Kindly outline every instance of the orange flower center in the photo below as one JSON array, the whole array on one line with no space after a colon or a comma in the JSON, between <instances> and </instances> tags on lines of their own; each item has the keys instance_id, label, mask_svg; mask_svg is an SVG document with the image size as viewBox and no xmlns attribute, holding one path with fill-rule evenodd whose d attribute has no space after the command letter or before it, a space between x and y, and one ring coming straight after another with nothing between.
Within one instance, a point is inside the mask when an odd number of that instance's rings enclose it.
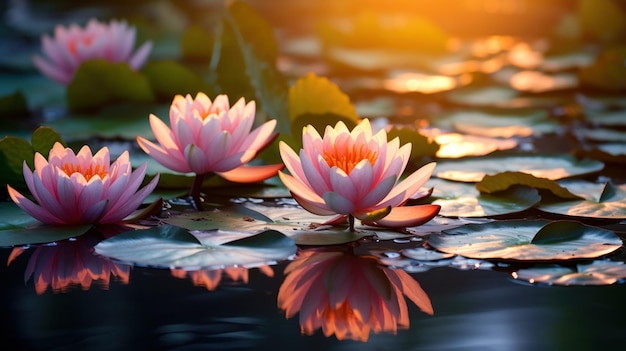
<instances>
[{"instance_id":1,"label":"orange flower center","mask_svg":"<svg viewBox=\"0 0 626 351\"><path fill-rule=\"evenodd\" d=\"M378 156L378 153L365 147L363 144L358 147L353 146L343 149L338 149L335 147L331 150L326 150L323 155L324 159L330 167L336 166L341 169L348 175L358 163L365 159L369 161L373 166Z\"/></svg>"},{"instance_id":2,"label":"orange flower center","mask_svg":"<svg viewBox=\"0 0 626 351\"><path fill-rule=\"evenodd\" d=\"M73 54L77 54L77 48L79 43L83 43L87 47L91 46L92 42L94 41L94 37L82 37L68 43L68 47L69 51Z\"/></svg>"},{"instance_id":3,"label":"orange flower center","mask_svg":"<svg viewBox=\"0 0 626 351\"><path fill-rule=\"evenodd\" d=\"M69 176L75 173L79 173L83 175L87 182L94 176L98 175L102 180L108 173L104 164L91 164L88 168L84 169L80 165L70 164L65 163L62 168L65 173Z\"/></svg>"}]
</instances>

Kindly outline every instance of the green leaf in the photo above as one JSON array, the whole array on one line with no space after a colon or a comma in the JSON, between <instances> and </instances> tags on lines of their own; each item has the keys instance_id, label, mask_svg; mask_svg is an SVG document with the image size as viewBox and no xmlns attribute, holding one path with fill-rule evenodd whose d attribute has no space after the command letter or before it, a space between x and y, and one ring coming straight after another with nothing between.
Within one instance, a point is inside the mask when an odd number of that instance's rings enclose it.
<instances>
[{"instance_id":1,"label":"green leaf","mask_svg":"<svg viewBox=\"0 0 626 351\"><path fill-rule=\"evenodd\" d=\"M579 0L578 5L578 19L581 27L582 33L584 37L604 43L620 42L626 32L626 15L616 1L612 0Z\"/></svg>"},{"instance_id":2,"label":"green leaf","mask_svg":"<svg viewBox=\"0 0 626 351\"><path fill-rule=\"evenodd\" d=\"M440 148L439 144L431 138L421 134L419 131L414 128L408 127L404 127L400 128L394 125L387 133L387 137L388 141L392 140L398 136L401 145L403 145L410 142L412 146L409 163L406 171L410 172L416 170L424 164L419 161L426 157L430 158L435 156Z\"/></svg>"},{"instance_id":3,"label":"green leaf","mask_svg":"<svg viewBox=\"0 0 626 351\"><path fill-rule=\"evenodd\" d=\"M75 111L96 109L108 104L122 102L145 103L153 102L155 98L154 94L147 79L139 73L134 71L125 63L111 63L105 60L97 59L83 62L77 71L73 79L67 87L67 100L70 110Z\"/></svg>"},{"instance_id":4,"label":"green leaf","mask_svg":"<svg viewBox=\"0 0 626 351\"><path fill-rule=\"evenodd\" d=\"M43 224L29 215L13 203L0 203L0 246L12 246L32 244L49 243L79 236L87 232L93 226L89 225L67 226Z\"/></svg>"},{"instance_id":5,"label":"green leaf","mask_svg":"<svg viewBox=\"0 0 626 351\"><path fill-rule=\"evenodd\" d=\"M0 119L5 123L17 118L30 115L30 113L25 95L19 90L13 93L2 96L0 96Z\"/></svg>"},{"instance_id":6,"label":"green leaf","mask_svg":"<svg viewBox=\"0 0 626 351\"><path fill-rule=\"evenodd\" d=\"M622 240L611 231L595 227L583 225L572 227L568 225L557 224L553 227L548 225L553 222L546 220L513 220L492 222L481 224L469 224L445 231L439 235L431 235L428 239L428 244L440 251L456 254L471 258L484 259L497 259L529 261L564 260L599 257L610 253L622 247ZM546 233L539 234L538 243L532 243L533 239L546 226ZM566 230L575 228L574 232L559 233L559 229Z\"/></svg>"},{"instance_id":7,"label":"green leaf","mask_svg":"<svg viewBox=\"0 0 626 351\"><path fill-rule=\"evenodd\" d=\"M21 187L25 186L23 175L23 163L25 160L30 167L33 165L34 151L33 147L25 140L21 138L8 136L0 139L0 169L3 169L0 173L0 183L4 188L8 183L16 187Z\"/></svg>"},{"instance_id":8,"label":"green leaf","mask_svg":"<svg viewBox=\"0 0 626 351\"><path fill-rule=\"evenodd\" d=\"M560 186L556 181L544 178L539 178L527 173L507 171L506 172L498 173L494 175L485 175L483 179L476 184L476 188L483 193L492 194L497 192L506 190L515 185L521 185L530 187L544 192L548 192L557 197L565 200L578 199L582 199L581 197L572 193L566 188Z\"/></svg>"},{"instance_id":9,"label":"green leaf","mask_svg":"<svg viewBox=\"0 0 626 351\"><path fill-rule=\"evenodd\" d=\"M201 91L205 92L209 89L198 75L186 67L172 60L163 60L156 62L150 62L142 69L142 73L146 76L154 92L160 100L170 102L174 96L178 94L183 95L190 94L194 96Z\"/></svg>"},{"instance_id":10,"label":"green leaf","mask_svg":"<svg viewBox=\"0 0 626 351\"><path fill-rule=\"evenodd\" d=\"M213 47L215 39L214 35L202 27L197 25L192 25L186 29L181 38L181 51L183 59L191 61L206 62L210 62L213 52Z\"/></svg>"},{"instance_id":11,"label":"green leaf","mask_svg":"<svg viewBox=\"0 0 626 351\"><path fill-rule=\"evenodd\" d=\"M338 116L345 120L352 121L352 124L356 124L359 118L354 107L350 101L348 95L341 91L339 87L325 77L320 77L312 73L308 73L305 77L298 79L294 85L289 88L288 107L289 105L289 117L291 121L294 121L303 115L333 115Z\"/></svg>"},{"instance_id":12,"label":"green leaf","mask_svg":"<svg viewBox=\"0 0 626 351\"><path fill-rule=\"evenodd\" d=\"M541 245L554 244L578 239L584 235L587 228L582 223L574 221L556 221L547 224L537 232L531 241L532 244Z\"/></svg>"},{"instance_id":13,"label":"green leaf","mask_svg":"<svg viewBox=\"0 0 626 351\"><path fill-rule=\"evenodd\" d=\"M222 38L234 40L234 43L226 41L221 45L225 48L236 45L243 61L243 65L257 103L267 116L277 120L277 128L280 133L289 134L290 124L287 112L287 88L285 79L276 68L277 46L273 33L272 27L248 5L240 1L234 1L229 4L227 17L223 27L223 34L232 33L231 37L227 36ZM233 72L240 72L242 64L234 65L239 55L225 55L221 52L220 65L225 63L231 68L226 70L220 68L222 81L232 79ZM241 91L241 87L234 87L233 91Z\"/></svg>"},{"instance_id":14,"label":"green leaf","mask_svg":"<svg viewBox=\"0 0 626 351\"><path fill-rule=\"evenodd\" d=\"M41 154L46 158L48 157L50 151L56 142L58 142L65 146L66 145L62 138L54 129L43 126L39 126L33 133L31 137L32 146L35 152L39 152Z\"/></svg>"},{"instance_id":15,"label":"green leaf","mask_svg":"<svg viewBox=\"0 0 626 351\"><path fill-rule=\"evenodd\" d=\"M447 161L442 161L438 163L433 175L443 179L468 182L480 182L485 175L494 175L506 171L517 171L530 174L536 177L554 180L600 172L605 167L602 162L589 159L578 160L568 154L551 154L547 155L535 154L507 155L487 156L461 160Z\"/></svg>"},{"instance_id":16,"label":"green leaf","mask_svg":"<svg viewBox=\"0 0 626 351\"><path fill-rule=\"evenodd\" d=\"M583 200L552 203L542 203L537 206L541 211L575 217L592 218L617 219L626 219L626 184L619 185L599 184L577 180L579 181L560 182L561 185L568 188L572 192L584 198Z\"/></svg>"},{"instance_id":17,"label":"green leaf","mask_svg":"<svg viewBox=\"0 0 626 351\"><path fill-rule=\"evenodd\" d=\"M626 89L626 81L620 78L626 75L626 66L623 64L626 59L626 46L622 45L606 49L599 54L592 65L582 68L579 72L579 77L582 85L594 88L602 89L608 91L622 91Z\"/></svg>"},{"instance_id":18,"label":"green leaf","mask_svg":"<svg viewBox=\"0 0 626 351\"><path fill-rule=\"evenodd\" d=\"M209 268L222 268L232 266L254 266L288 258L296 252L296 246L293 241L274 231L266 231L259 233L249 233L216 231L194 232L193 236L184 229L173 226L166 225L148 229L131 231L103 241L95 246L96 253L118 260L142 266L153 266L167 268L184 268L188 269Z\"/></svg>"}]
</instances>

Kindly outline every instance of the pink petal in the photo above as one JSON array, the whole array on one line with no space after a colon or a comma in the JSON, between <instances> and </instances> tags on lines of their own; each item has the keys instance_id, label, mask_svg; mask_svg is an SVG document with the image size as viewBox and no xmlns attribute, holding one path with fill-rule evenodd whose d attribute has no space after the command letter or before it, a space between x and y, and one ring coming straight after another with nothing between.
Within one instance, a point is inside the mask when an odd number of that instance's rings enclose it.
<instances>
[{"instance_id":1,"label":"pink petal","mask_svg":"<svg viewBox=\"0 0 626 351\"><path fill-rule=\"evenodd\" d=\"M225 179L230 181L242 183L250 183L259 182L277 175L279 170L283 170L284 164L271 164L273 165L251 166L245 165L226 172L218 172L218 174Z\"/></svg>"},{"instance_id":2,"label":"pink petal","mask_svg":"<svg viewBox=\"0 0 626 351\"><path fill-rule=\"evenodd\" d=\"M351 214L355 209L355 205L350 200L343 196L335 192L328 192L323 195L323 198L327 206L337 214Z\"/></svg>"},{"instance_id":3,"label":"pink petal","mask_svg":"<svg viewBox=\"0 0 626 351\"><path fill-rule=\"evenodd\" d=\"M9 195L14 202L21 208L30 215L35 218L42 222L47 223L54 223L58 224L63 223L63 221L49 212L34 203L25 197L20 193L8 185L7 188Z\"/></svg>"},{"instance_id":4,"label":"pink petal","mask_svg":"<svg viewBox=\"0 0 626 351\"><path fill-rule=\"evenodd\" d=\"M148 54L149 56L152 49L152 41L147 41L135 52L128 63L129 66L136 71L140 69L148 58Z\"/></svg>"},{"instance_id":5,"label":"pink petal","mask_svg":"<svg viewBox=\"0 0 626 351\"><path fill-rule=\"evenodd\" d=\"M137 141L142 150L152 157L152 158L165 167L177 172L186 173L191 172L191 170L185 161L181 161L178 157L172 155L163 150L160 146L156 145L149 141L143 138L138 136Z\"/></svg>"},{"instance_id":6,"label":"pink petal","mask_svg":"<svg viewBox=\"0 0 626 351\"><path fill-rule=\"evenodd\" d=\"M414 194L427 182L435 168L436 164L437 163L431 162L413 173L395 186L389 194L380 204L382 206L390 206L395 207L405 202L408 198Z\"/></svg>"},{"instance_id":7,"label":"pink petal","mask_svg":"<svg viewBox=\"0 0 626 351\"><path fill-rule=\"evenodd\" d=\"M73 77L72 72L65 71L62 67L56 66L46 61L42 58L38 56L33 56L32 60L34 65L46 76L51 79L63 85L68 85Z\"/></svg>"},{"instance_id":8,"label":"pink petal","mask_svg":"<svg viewBox=\"0 0 626 351\"><path fill-rule=\"evenodd\" d=\"M374 222L362 222L365 224L375 226L396 228L418 226L423 224L429 221L439 213L441 207L439 205L428 204L424 205L393 207L391 213L383 218Z\"/></svg>"}]
</instances>

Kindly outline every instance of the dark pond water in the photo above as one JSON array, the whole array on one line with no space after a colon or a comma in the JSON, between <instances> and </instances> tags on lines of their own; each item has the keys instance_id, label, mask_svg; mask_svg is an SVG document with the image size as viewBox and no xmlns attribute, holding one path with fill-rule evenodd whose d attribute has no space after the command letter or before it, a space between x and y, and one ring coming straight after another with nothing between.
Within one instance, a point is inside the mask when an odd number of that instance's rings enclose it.
<instances>
[{"instance_id":1,"label":"dark pond water","mask_svg":"<svg viewBox=\"0 0 626 351\"><path fill-rule=\"evenodd\" d=\"M283 310L277 309L277 293L283 281L285 264L272 266L274 277L269 277L256 269L250 269L248 283L234 282L226 277L213 292L202 286L195 286L190 280L173 277L168 270L133 267L127 283L112 280L106 290L96 281L90 289L72 288L63 293L53 293L51 287L41 295L36 293L32 278L25 282L24 275L32 248L9 265L0 267L2 312L2 343L12 350L267 350L364 350L567 350L620 349L626 340L624 319L626 286L578 287L552 287L530 286L513 281L509 273L492 269L435 268L425 272L411 274L430 297L435 312L433 316L426 315L409 301L410 329L398 331L396 336L390 333L371 334L368 343L348 340L339 341L333 336L325 338L319 330L312 336L301 335L298 316L286 320ZM9 250L2 250L2 263L7 261Z\"/></svg>"}]
</instances>

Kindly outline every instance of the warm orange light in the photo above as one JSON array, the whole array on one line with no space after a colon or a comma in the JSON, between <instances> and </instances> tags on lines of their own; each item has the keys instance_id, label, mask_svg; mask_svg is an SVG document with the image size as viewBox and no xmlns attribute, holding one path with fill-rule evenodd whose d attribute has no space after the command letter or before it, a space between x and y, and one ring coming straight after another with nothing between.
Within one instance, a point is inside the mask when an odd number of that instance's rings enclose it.
<instances>
[{"instance_id":1,"label":"warm orange light","mask_svg":"<svg viewBox=\"0 0 626 351\"><path fill-rule=\"evenodd\" d=\"M456 78L440 75L430 75L412 72L404 72L396 75L388 79L384 80L383 85L384 88L398 93L417 92L428 94L451 90L457 86L458 82Z\"/></svg>"}]
</instances>

